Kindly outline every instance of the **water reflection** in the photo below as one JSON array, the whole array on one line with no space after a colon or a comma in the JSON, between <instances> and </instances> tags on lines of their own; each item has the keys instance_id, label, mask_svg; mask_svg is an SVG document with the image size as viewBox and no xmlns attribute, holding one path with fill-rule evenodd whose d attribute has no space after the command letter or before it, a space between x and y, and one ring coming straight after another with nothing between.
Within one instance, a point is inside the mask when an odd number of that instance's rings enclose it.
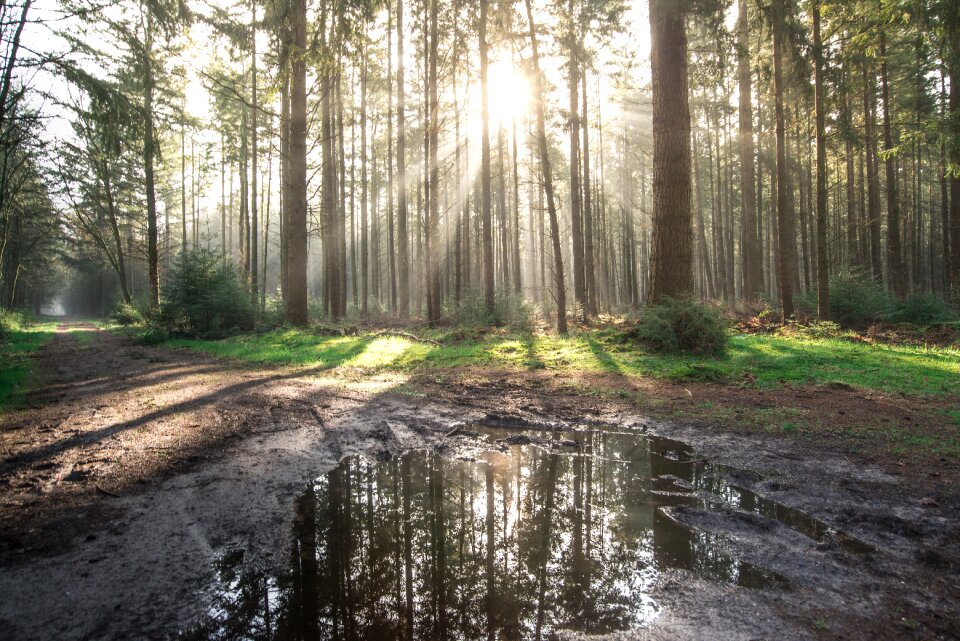
<instances>
[{"instance_id":1,"label":"water reflection","mask_svg":"<svg viewBox=\"0 0 960 641\"><path fill-rule=\"evenodd\" d=\"M373 462L351 457L325 476L315 481L296 501L288 571L275 577L245 569L240 555L229 555L218 561L218 581L208 620L182 637L189 639L546 639L562 628L598 634L642 626L658 616L658 605L648 596L654 580L667 568L684 568L707 578L750 587L765 587L783 582L778 576L730 557L712 535L682 527L659 508L683 503L707 507L717 501L744 500L682 443L599 431L590 433L543 433L532 443L514 444L470 462L446 459L432 452L411 452L391 461Z\"/></svg>"}]
</instances>

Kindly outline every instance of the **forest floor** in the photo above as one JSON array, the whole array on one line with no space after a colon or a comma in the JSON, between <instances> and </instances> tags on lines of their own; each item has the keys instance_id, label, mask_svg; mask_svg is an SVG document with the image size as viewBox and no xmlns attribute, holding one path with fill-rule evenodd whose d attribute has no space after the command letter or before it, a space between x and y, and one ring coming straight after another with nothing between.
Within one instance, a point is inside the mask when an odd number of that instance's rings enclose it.
<instances>
[{"instance_id":1,"label":"forest floor","mask_svg":"<svg viewBox=\"0 0 960 641\"><path fill-rule=\"evenodd\" d=\"M490 420L519 428L542 423L617 425L683 440L711 460L760 473L751 489L848 532L877 549L865 559L763 528L708 520L695 526L726 534L752 562L784 574L794 586L790 591L740 589L685 577L664 576L651 593L666 613L650 628L632 633L638 639L758 638L887 639L960 638L960 358L956 351L780 341L764 337L736 342L727 360L697 362L642 355L587 332L560 344L549 338L486 337L445 347L389 336L311 338L293 335L147 346L89 323L63 323L33 353L34 375L20 409L7 410L0 420L0 624L9 639L167 638L204 612L203 591L210 581L214 557L237 546L265 565L283 556L291 518L291 500L308 481L329 470L350 453L374 456L425 447L455 456L478 446L469 431L454 427Z\"/></svg>"}]
</instances>

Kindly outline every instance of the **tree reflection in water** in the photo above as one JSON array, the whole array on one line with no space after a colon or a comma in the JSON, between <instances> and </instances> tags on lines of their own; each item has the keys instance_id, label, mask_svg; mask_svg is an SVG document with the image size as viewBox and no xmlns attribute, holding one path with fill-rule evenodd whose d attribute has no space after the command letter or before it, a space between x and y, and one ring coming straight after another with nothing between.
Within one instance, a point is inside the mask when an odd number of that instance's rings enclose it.
<instances>
[{"instance_id":1,"label":"tree reflection in water","mask_svg":"<svg viewBox=\"0 0 960 641\"><path fill-rule=\"evenodd\" d=\"M758 588L779 583L780 578L726 555L714 536L679 525L659 508L684 503L708 507L716 500L732 501L738 495L686 446L674 441L598 431L539 434L546 443L514 445L476 461L450 460L432 452L414 451L381 463L351 457L312 484L296 501L288 571L273 577L244 567L241 554L227 555L216 564L218 577L207 621L182 636L186 639L548 639L559 628L600 633L640 627L657 617L659 608L649 595L653 582L665 569L683 569L711 579Z\"/></svg>"}]
</instances>

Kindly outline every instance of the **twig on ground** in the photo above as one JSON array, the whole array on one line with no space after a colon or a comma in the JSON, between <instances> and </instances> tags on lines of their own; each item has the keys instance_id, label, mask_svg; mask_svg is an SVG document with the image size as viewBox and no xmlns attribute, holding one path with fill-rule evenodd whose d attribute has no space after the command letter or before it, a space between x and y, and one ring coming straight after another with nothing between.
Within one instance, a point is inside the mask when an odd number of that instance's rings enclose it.
<instances>
[{"instance_id":1,"label":"twig on ground","mask_svg":"<svg viewBox=\"0 0 960 641\"><path fill-rule=\"evenodd\" d=\"M95 488L97 491L106 495L117 498L120 498L120 495L118 494L105 489L98 485L96 485Z\"/></svg>"}]
</instances>

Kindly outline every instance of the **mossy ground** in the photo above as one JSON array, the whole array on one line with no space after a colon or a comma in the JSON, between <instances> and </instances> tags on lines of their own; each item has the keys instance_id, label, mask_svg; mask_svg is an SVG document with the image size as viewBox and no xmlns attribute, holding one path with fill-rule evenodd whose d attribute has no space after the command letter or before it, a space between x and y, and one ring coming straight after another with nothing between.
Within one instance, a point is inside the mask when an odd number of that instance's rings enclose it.
<instances>
[{"instance_id":1,"label":"mossy ground","mask_svg":"<svg viewBox=\"0 0 960 641\"><path fill-rule=\"evenodd\" d=\"M4 413L21 402L26 390L26 382L33 372L33 368L30 356L36 352L56 334L56 323L49 322L27 324L9 329L0 338L0 416Z\"/></svg>"},{"instance_id":2,"label":"mossy ground","mask_svg":"<svg viewBox=\"0 0 960 641\"><path fill-rule=\"evenodd\" d=\"M494 333L456 340L439 333L432 335L441 345L422 343L401 337L362 333L351 336L320 336L301 330L280 329L261 334L238 336L224 340L172 339L166 345L195 349L219 356L254 362L411 373L417 371L475 366L522 370L553 370L564 373L608 373L633 378L650 377L678 382L715 382L766 389L791 384L838 384L860 389L917 396L960 395L960 350L858 343L842 339L809 340L779 336L732 335L727 355L719 358L650 353L611 330L582 331L566 336L546 334L517 335Z\"/></svg>"}]
</instances>

